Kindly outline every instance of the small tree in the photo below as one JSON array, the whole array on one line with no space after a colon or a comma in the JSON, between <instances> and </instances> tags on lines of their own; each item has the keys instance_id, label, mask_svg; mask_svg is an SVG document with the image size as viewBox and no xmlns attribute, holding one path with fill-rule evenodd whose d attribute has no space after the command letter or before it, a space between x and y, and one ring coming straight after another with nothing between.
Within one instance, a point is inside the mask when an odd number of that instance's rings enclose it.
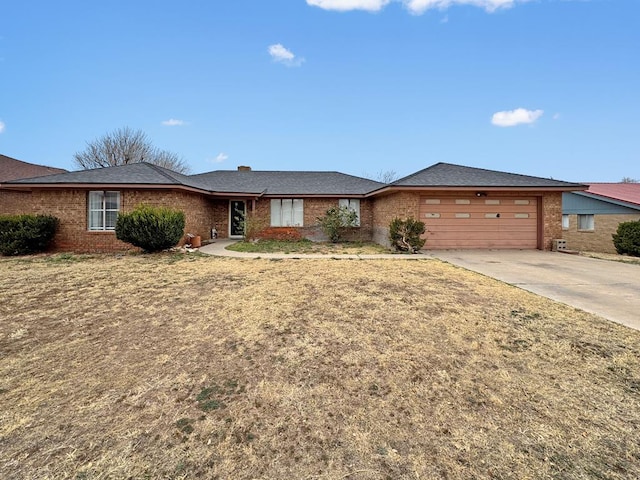
<instances>
[{"instance_id":1,"label":"small tree","mask_svg":"<svg viewBox=\"0 0 640 480\"><path fill-rule=\"evenodd\" d=\"M406 251L411 253L415 253L423 247L426 241L420 237L426 231L424 223L411 217L405 220L396 217L391 223L389 229L389 239L393 247L399 251Z\"/></svg>"},{"instance_id":2,"label":"small tree","mask_svg":"<svg viewBox=\"0 0 640 480\"><path fill-rule=\"evenodd\" d=\"M626 254L640 257L640 220L637 221L623 222L618 225L617 232L612 235L614 246L619 254Z\"/></svg>"},{"instance_id":3,"label":"small tree","mask_svg":"<svg viewBox=\"0 0 640 480\"><path fill-rule=\"evenodd\" d=\"M55 217L48 215L26 215L4 215L0 216L0 253L4 255L23 255L40 252L46 250L49 246L53 239L59 224L59 220Z\"/></svg>"},{"instance_id":4,"label":"small tree","mask_svg":"<svg viewBox=\"0 0 640 480\"><path fill-rule=\"evenodd\" d=\"M255 212L247 212L244 217L243 226L243 238L245 242L254 241L259 239L260 235L269 225L269 221L266 217L259 215Z\"/></svg>"},{"instance_id":5,"label":"small tree","mask_svg":"<svg viewBox=\"0 0 640 480\"><path fill-rule=\"evenodd\" d=\"M140 205L132 212L119 214L117 219L115 232L118 239L143 249L148 252L155 252L170 248L176 245L184 235L185 221L184 212L162 207L155 207Z\"/></svg>"},{"instance_id":6,"label":"small tree","mask_svg":"<svg viewBox=\"0 0 640 480\"><path fill-rule=\"evenodd\" d=\"M331 242L336 243L342 238L342 236L347 229L357 226L358 218L358 213L346 206L336 206L328 209L324 216L317 218L318 223L324 232L329 238Z\"/></svg>"}]
</instances>

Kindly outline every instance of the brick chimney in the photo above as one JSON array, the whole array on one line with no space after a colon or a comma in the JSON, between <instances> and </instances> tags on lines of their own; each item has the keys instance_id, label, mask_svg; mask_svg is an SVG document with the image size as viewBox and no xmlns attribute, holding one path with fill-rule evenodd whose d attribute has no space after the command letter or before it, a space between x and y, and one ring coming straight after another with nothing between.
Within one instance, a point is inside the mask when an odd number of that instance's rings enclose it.
<instances>
[{"instance_id":1,"label":"brick chimney","mask_svg":"<svg viewBox=\"0 0 640 480\"><path fill-rule=\"evenodd\" d=\"M238 166L237 169L239 171L251 171L251 167L249 166Z\"/></svg>"}]
</instances>

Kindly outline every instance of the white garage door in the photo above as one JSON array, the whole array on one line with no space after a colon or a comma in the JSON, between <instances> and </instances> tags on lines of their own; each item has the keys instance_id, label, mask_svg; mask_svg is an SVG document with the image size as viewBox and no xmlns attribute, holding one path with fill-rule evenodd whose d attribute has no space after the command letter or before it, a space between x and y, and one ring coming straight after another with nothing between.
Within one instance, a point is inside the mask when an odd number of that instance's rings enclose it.
<instances>
[{"instance_id":1,"label":"white garage door","mask_svg":"<svg viewBox=\"0 0 640 480\"><path fill-rule=\"evenodd\" d=\"M466 197L426 196L421 198L420 207L420 220L424 222L427 230L424 236L426 240L425 249L477 249L510 248L535 249L538 245L538 210L536 197L502 197L498 196Z\"/></svg>"}]
</instances>

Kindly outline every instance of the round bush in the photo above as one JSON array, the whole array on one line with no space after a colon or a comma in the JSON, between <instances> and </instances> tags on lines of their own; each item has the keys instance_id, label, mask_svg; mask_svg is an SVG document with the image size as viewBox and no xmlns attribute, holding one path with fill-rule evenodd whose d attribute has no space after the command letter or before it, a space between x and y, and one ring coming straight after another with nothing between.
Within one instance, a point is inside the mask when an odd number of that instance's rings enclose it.
<instances>
[{"instance_id":1,"label":"round bush","mask_svg":"<svg viewBox=\"0 0 640 480\"><path fill-rule=\"evenodd\" d=\"M184 212L162 207L155 207L140 205L132 212L119 214L116 224L116 237L120 240L141 248L148 252L155 252L167 249L176 245L184 235L185 221Z\"/></svg>"},{"instance_id":2,"label":"round bush","mask_svg":"<svg viewBox=\"0 0 640 480\"><path fill-rule=\"evenodd\" d=\"M59 222L57 218L50 215L2 215L0 218L0 253L4 255L23 255L45 251L51 243L58 227Z\"/></svg>"},{"instance_id":3,"label":"round bush","mask_svg":"<svg viewBox=\"0 0 640 480\"><path fill-rule=\"evenodd\" d=\"M640 220L637 221L623 222L619 224L616 234L612 235L615 248L619 254L626 254L640 257Z\"/></svg>"}]
</instances>

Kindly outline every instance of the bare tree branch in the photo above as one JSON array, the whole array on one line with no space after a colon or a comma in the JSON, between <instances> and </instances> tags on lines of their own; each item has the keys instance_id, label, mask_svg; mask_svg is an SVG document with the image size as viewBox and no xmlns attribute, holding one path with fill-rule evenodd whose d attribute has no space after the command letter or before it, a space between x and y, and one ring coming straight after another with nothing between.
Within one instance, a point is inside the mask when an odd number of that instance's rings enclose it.
<instances>
[{"instance_id":1,"label":"bare tree branch","mask_svg":"<svg viewBox=\"0 0 640 480\"><path fill-rule=\"evenodd\" d=\"M132 163L147 162L181 173L188 173L189 168L183 159L173 152L162 150L154 146L146 134L141 130L133 130L128 127L123 127L87 143L85 150L74 153L74 162L82 169L102 168L111 166L124 165Z\"/></svg>"},{"instance_id":2,"label":"bare tree branch","mask_svg":"<svg viewBox=\"0 0 640 480\"><path fill-rule=\"evenodd\" d=\"M363 177L383 183L388 184L393 182L398 179L398 173L393 170L387 170L385 171L381 170L373 175L365 171L362 175Z\"/></svg>"}]
</instances>

